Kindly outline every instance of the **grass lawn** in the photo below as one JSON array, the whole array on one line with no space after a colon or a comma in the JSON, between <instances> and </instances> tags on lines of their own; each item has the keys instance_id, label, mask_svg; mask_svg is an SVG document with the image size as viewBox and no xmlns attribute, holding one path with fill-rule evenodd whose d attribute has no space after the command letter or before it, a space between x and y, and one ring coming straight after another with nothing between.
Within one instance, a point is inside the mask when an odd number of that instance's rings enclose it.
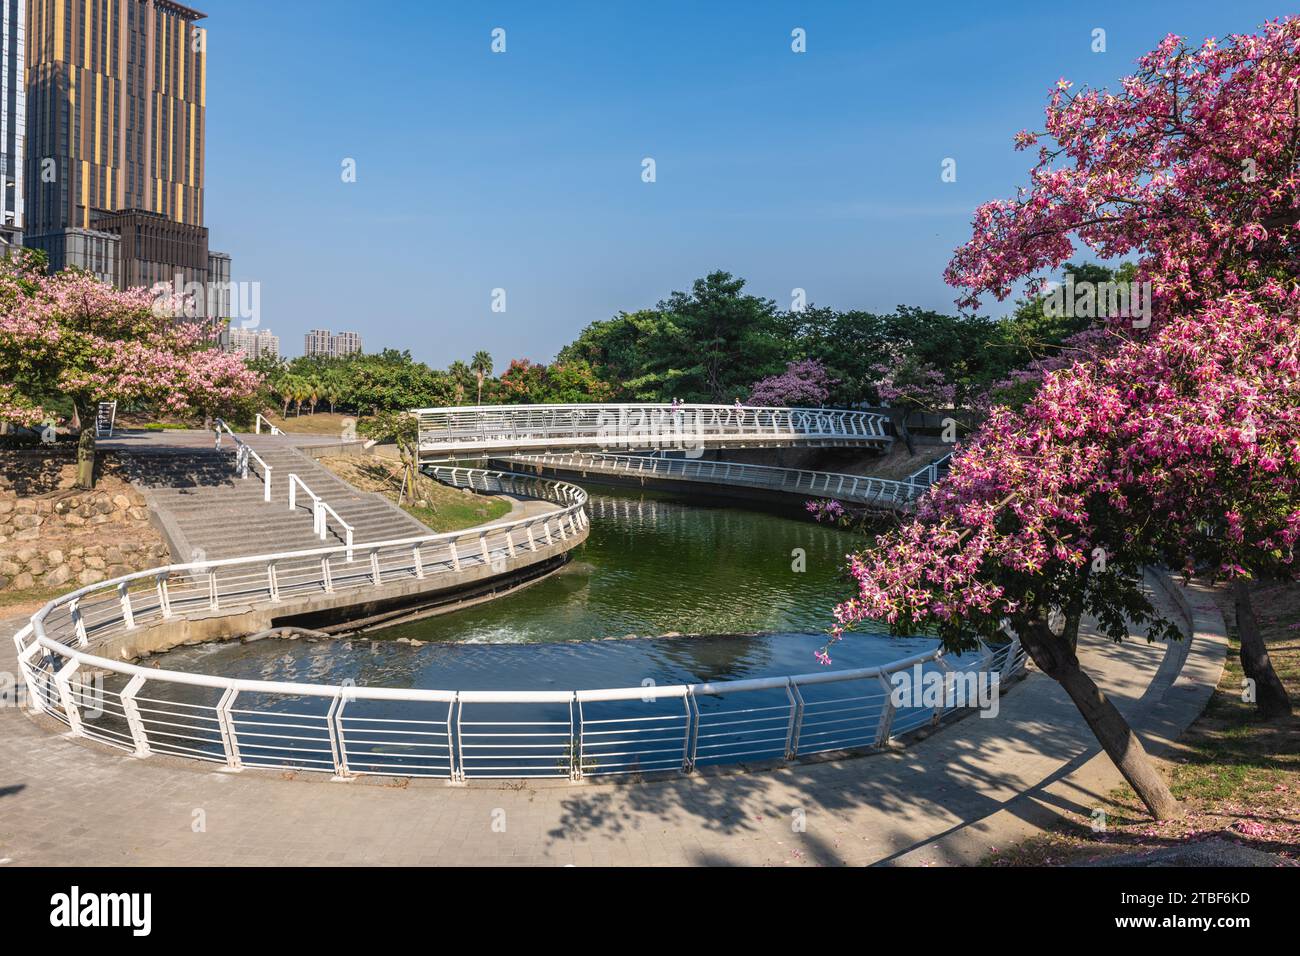
<instances>
[{"instance_id":1,"label":"grass lawn","mask_svg":"<svg viewBox=\"0 0 1300 956\"><path fill-rule=\"evenodd\" d=\"M417 504L402 503L403 509L435 531L451 531L460 530L500 518L509 513L512 507L509 501L501 498L464 492L447 486L421 475L417 479ZM380 493L396 504L398 497L398 463L388 459L364 456L331 456L319 460L321 464L352 485L363 490Z\"/></svg>"},{"instance_id":2,"label":"grass lawn","mask_svg":"<svg viewBox=\"0 0 1300 956\"><path fill-rule=\"evenodd\" d=\"M263 411L264 417L285 432L297 434L328 435L336 438L342 435L347 419L354 423L360 422L360 416L348 413L330 413L324 409L328 406L318 406L318 410L314 415L305 411L300 415L295 415L291 410L288 418L282 418L277 411Z\"/></svg>"},{"instance_id":3,"label":"grass lawn","mask_svg":"<svg viewBox=\"0 0 1300 956\"><path fill-rule=\"evenodd\" d=\"M1090 818L1064 820L1043 834L1009 848L998 848L983 862L993 865L1055 865L1089 860L1115 854L1140 852L1217 837L1280 855L1300 864L1300 717L1264 722L1257 717L1255 707L1241 700L1243 675L1231 603L1221 588L1218 599L1229 628L1230 647L1224 673L1203 714L1180 739L1178 752L1161 764L1175 796L1183 803L1187 814L1180 820L1157 824L1149 818L1130 787L1115 790L1101 808L1107 815L1105 832L1093 833ZM1273 665L1294 702L1300 709L1300 585L1262 585L1253 591L1254 602Z\"/></svg>"},{"instance_id":4,"label":"grass lawn","mask_svg":"<svg viewBox=\"0 0 1300 956\"><path fill-rule=\"evenodd\" d=\"M5 614L34 613L50 600L77 587L76 583L71 583L58 587L37 587L20 590L0 590L0 611Z\"/></svg>"}]
</instances>

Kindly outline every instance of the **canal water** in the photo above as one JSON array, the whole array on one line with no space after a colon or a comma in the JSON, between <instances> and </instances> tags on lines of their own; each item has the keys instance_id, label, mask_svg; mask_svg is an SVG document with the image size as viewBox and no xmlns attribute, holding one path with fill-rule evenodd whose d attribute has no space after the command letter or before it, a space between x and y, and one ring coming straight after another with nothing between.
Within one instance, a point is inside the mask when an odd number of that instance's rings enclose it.
<instances>
[{"instance_id":1,"label":"canal water","mask_svg":"<svg viewBox=\"0 0 1300 956\"><path fill-rule=\"evenodd\" d=\"M360 637L317 642L273 640L180 648L155 659L160 667L244 678L450 689L568 689L726 680L824 671L813 655L825 642L834 603L849 593L845 555L862 544L862 535L818 524L796 510L770 511L685 500L661 493L621 492L592 487L590 536L560 572L512 595L469 609L370 632ZM833 669L867 666L904 658L936 645L932 639L898 638L866 631L853 634L832 649Z\"/></svg>"}]
</instances>

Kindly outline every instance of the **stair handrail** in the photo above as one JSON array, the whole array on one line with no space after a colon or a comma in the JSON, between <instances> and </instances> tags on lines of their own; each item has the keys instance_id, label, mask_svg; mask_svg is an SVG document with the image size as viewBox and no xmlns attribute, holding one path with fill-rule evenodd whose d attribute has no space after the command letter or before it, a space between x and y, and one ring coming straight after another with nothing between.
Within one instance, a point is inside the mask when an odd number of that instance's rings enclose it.
<instances>
[{"instance_id":1,"label":"stair handrail","mask_svg":"<svg viewBox=\"0 0 1300 956\"><path fill-rule=\"evenodd\" d=\"M261 434L263 422L269 429L271 435L282 435L285 433L277 426L259 412L255 415L255 434Z\"/></svg>"},{"instance_id":2,"label":"stair handrail","mask_svg":"<svg viewBox=\"0 0 1300 956\"><path fill-rule=\"evenodd\" d=\"M313 532L322 540L326 539L328 515L332 515L336 522L343 530L347 552L346 559L352 561L353 535L354 527L343 519L336 510L310 489L300 476L294 473L288 474L289 488L288 506L290 511L296 510L296 490L300 488L312 499Z\"/></svg>"},{"instance_id":3,"label":"stair handrail","mask_svg":"<svg viewBox=\"0 0 1300 956\"><path fill-rule=\"evenodd\" d=\"M222 430L230 435L236 445L235 470L243 480L248 478L250 458L258 463L262 468L264 491L264 502L271 502L272 467L263 460L260 455L234 433L223 419L218 418L214 420L215 448L220 451L222 444Z\"/></svg>"}]
</instances>

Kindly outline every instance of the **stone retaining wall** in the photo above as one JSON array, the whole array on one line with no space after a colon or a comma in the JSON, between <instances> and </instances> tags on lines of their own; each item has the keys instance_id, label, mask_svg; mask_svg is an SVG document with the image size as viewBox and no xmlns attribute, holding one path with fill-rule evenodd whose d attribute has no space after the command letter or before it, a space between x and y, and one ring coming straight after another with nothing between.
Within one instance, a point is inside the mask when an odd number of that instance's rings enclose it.
<instances>
[{"instance_id":1,"label":"stone retaining wall","mask_svg":"<svg viewBox=\"0 0 1300 956\"><path fill-rule=\"evenodd\" d=\"M102 455L95 489L86 492L75 488L75 448L0 450L0 590L71 587L90 584L169 562L169 549L152 525L144 498L121 477L114 459Z\"/></svg>"}]
</instances>

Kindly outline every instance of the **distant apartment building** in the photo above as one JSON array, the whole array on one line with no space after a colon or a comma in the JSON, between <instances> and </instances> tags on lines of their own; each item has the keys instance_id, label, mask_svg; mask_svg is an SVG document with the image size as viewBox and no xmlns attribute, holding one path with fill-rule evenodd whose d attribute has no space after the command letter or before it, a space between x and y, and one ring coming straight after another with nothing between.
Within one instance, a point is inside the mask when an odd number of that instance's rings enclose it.
<instances>
[{"instance_id":1,"label":"distant apartment building","mask_svg":"<svg viewBox=\"0 0 1300 956\"><path fill-rule=\"evenodd\" d=\"M338 357L361 352L362 344L360 334L353 332L341 332L331 337L331 344L332 354Z\"/></svg>"},{"instance_id":2,"label":"distant apartment building","mask_svg":"<svg viewBox=\"0 0 1300 956\"><path fill-rule=\"evenodd\" d=\"M269 330L261 329L244 329L233 325L227 332L227 351L243 351L249 359L276 357L280 355L280 339Z\"/></svg>"},{"instance_id":3,"label":"distant apartment building","mask_svg":"<svg viewBox=\"0 0 1300 956\"><path fill-rule=\"evenodd\" d=\"M26 52L25 25L27 0L0 0L0 247L21 244L24 222L24 157L26 114L25 65Z\"/></svg>"},{"instance_id":4,"label":"distant apartment building","mask_svg":"<svg viewBox=\"0 0 1300 956\"><path fill-rule=\"evenodd\" d=\"M359 333L345 331L336 334L328 330L314 329L307 332L304 337L304 357L341 357L362 351L362 341Z\"/></svg>"},{"instance_id":5,"label":"distant apartment building","mask_svg":"<svg viewBox=\"0 0 1300 956\"><path fill-rule=\"evenodd\" d=\"M209 250L204 215L206 96L206 31L195 24L206 15L170 0L27 0L26 55L25 245L46 250L52 271L69 266L83 267L122 288L213 282L212 270L229 272L229 257ZM229 306L209 306L204 295L203 313L228 318Z\"/></svg>"}]
</instances>

